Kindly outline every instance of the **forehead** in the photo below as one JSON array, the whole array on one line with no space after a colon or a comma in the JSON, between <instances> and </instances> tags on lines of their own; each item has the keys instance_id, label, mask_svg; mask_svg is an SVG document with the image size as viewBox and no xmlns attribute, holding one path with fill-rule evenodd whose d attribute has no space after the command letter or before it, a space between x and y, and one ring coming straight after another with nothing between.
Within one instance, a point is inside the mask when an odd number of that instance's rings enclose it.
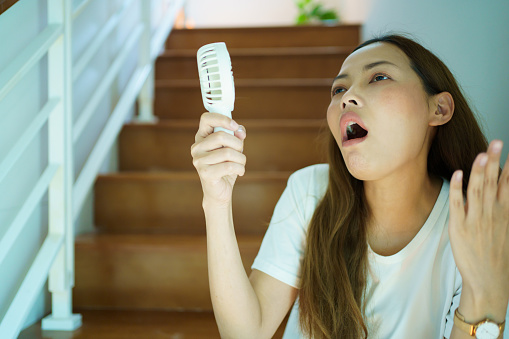
<instances>
[{"instance_id":1,"label":"forehead","mask_svg":"<svg viewBox=\"0 0 509 339\"><path fill-rule=\"evenodd\" d=\"M352 72L355 72L362 69L365 65L380 61L388 61L405 70L411 70L410 61L404 52L394 45L387 43L377 42L364 47L354 52L347 57L344 62L339 73L340 74Z\"/></svg>"}]
</instances>

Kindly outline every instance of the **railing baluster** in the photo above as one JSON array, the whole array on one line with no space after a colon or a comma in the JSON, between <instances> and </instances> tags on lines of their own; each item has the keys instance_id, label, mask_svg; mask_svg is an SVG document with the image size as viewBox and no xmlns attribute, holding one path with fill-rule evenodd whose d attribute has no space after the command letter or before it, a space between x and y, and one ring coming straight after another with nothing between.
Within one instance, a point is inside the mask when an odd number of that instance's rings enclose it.
<instances>
[{"instance_id":1,"label":"railing baluster","mask_svg":"<svg viewBox=\"0 0 509 339\"><path fill-rule=\"evenodd\" d=\"M63 244L58 253L49 273L49 288L52 295L52 314L42 320L42 328L46 330L73 330L81 326L81 314L72 314L72 288L74 284L74 224L72 220L72 143L71 134L72 122L71 109L72 87L71 40L71 2L67 0L48 0L48 23L61 23L64 27L63 34L51 47L48 53L48 92L50 97L62 97L61 103L50 117L48 123L49 145L49 162L61 164L62 168L51 183L49 187L49 235L63 237Z\"/></svg>"},{"instance_id":2,"label":"railing baluster","mask_svg":"<svg viewBox=\"0 0 509 339\"><path fill-rule=\"evenodd\" d=\"M141 37L140 44L138 67L143 68L151 63L151 1L141 1L141 18L143 25L143 32ZM155 118L153 114L154 86L154 70L152 69L146 79L138 97L139 112L137 120L141 122L154 122Z\"/></svg>"}]
</instances>

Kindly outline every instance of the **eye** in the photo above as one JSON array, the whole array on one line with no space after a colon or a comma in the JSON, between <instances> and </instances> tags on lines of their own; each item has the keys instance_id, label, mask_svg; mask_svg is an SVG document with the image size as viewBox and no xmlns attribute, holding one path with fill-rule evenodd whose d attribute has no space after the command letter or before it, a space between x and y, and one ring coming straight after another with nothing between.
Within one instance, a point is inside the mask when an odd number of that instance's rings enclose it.
<instances>
[{"instance_id":1,"label":"eye","mask_svg":"<svg viewBox=\"0 0 509 339\"><path fill-rule=\"evenodd\" d=\"M345 88L341 87L334 87L331 91L331 96L336 96L334 95L342 93L346 91Z\"/></svg>"},{"instance_id":2,"label":"eye","mask_svg":"<svg viewBox=\"0 0 509 339\"><path fill-rule=\"evenodd\" d=\"M383 80L389 80L390 78L390 77L384 74L378 73L380 74L375 74L372 79L371 82L377 82Z\"/></svg>"}]
</instances>

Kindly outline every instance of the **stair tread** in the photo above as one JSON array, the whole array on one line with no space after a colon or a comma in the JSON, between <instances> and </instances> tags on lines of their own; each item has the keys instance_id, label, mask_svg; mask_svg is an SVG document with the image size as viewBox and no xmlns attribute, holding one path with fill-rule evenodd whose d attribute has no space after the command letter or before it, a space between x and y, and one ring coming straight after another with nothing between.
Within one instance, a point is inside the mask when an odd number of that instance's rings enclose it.
<instances>
[{"instance_id":1,"label":"stair tread","mask_svg":"<svg viewBox=\"0 0 509 339\"><path fill-rule=\"evenodd\" d=\"M190 249L194 247L202 247L206 245L206 234L171 234L159 233L155 234L145 233L100 233L96 232L78 235L76 238L76 246L83 248L97 247L106 248L118 248L145 249L170 248L178 250L183 248ZM240 246L259 246L263 235L247 234L238 234L237 239Z\"/></svg>"},{"instance_id":2,"label":"stair tread","mask_svg":"<svg viewBox=\"0 0 509 339\"><path fill-rule=\"evenodd\" d=\"M261 78L263 79L235 79L234 82L236 87L312 87L321 87L319 86L331 87L334 79L332 78L281 78L267 79ZM199 79L164 79L155 81L155 88L199 88L200 84Z\"/></svg>"},{"instance_id":3,"label":"stair tread","mask_svg":"<svg viewBox=\"0 0 509 339\"><path fill-rule=\"evenodd\" d=\"M292 129L296 128L315 129L324 126L325 119L245 119L239 120L235 119L235 120L251 130L256 129L264 130L271 129L286 129L284 128ZM134 129L138 128L143 129L147 128L152 129L187 129L198 130L198 121L195 119L161 119L156 123L145 123L131 122L124 125L125 128L130 128Z\"/></svg>"},{"instance_id":4,"label":"stair tread","mask_svg":"<svg viewBox=\"0 0 509 339\"><path fill-rule=\"evenodd\" d=\"M134 171L132 172L118 172L98 175L98 180L125 180L148 181L170 180L183 181L198 181L199 177L196 171L166 171L140 172ZM247 173L238 180L247 181L286 180L294 172L290 171L255 171Z\"/></svg>"},{"instance_id":5,"label":"stair tread","mask_svg":"<svg viewBox=\"0 0 509 339\"><path fill-rule=\"evenodd\" d=\"M83 319L83 325L75 332L63 331L56 331L42 330L40 320L22 331L17 339L60 339L64 338L71 339L115 339L119 338L128 339L150 338L155 339L182 339L186 338L199 339L207 339L220 338L213 312L209 311L180 311L156 310L98 309L76 308L73 313L81 314ZM285 319L273 337L275 339L282 338L287 319Z\"/></svg>"},{"instance_id":6,"label":"stair tread","mask_svg":"<svg viewBox=\"0 0 509 339\"><path fill-rule=\"evenodd\" d=\"M213 312L207 311L198 312L194 311L138 310L89 309L88 309L75 309L74 313L82 314L84 324L75 332L59 331L52 331L42 330L40 321L24 330L20 334L19 339L37 339L41 338L52 339L66 338L79 339L107 339L120 338L127 339L150 338L188 338L199 339L220 338ZM282 334L282 329L278 332L280 338Z\"/></svg>"},{"instance_id":7,"label":"stair tread","mask_svg":"<svg viewBox=\"0 0 509 339\"><path fill-rule=\"evenodd\" d=\"M311 47L270 47L248 48L228 48L228 51L231 57L242 56L289 56L300 55L298 56L307 55L331 55L351 53L356 46L313 46ZM167 59L165 58L183 57L196 58L197 53L197 49L169 49L160 54L158 58Z\"/></svg>"},{"instance_id":8,"label":"stair tread","mask_svg":"<svg viewBox=\"0 0 509 339\"><path fill-rule=\"evenodd\" d=\"M312 25L292 26L254 27L217 28L177 29L173 30L165 45L167 49L191 48L198 48L208 43L215 41L224 41L231 48L276 47L335 46L341 45L345 46L357 45L360 36L361 24L339 24L337 25Z\"/></svg>"},{"instance_id":9,"label":"stair tread","mask_svg":"<svg viewBox=\"0 0 509 339\"><path fill-rule=\"evenodd\" d=\"M225 32L239 33L240 36L250 32L266 32L270 33L279 32L296 32L300 33L304 31L322 31L334 29L349 28L361 28L361 24L347 24L339 23L341 24L329 25L298 25L284 26L284 25L244 27L209 27L188 29L184 28L177 28L172 31L172 34L177 33L187 33L185 32L195 33L199 35L206 33L212 33L219 34Z\"/></svg>"},{"instance_id":10,"label":"stair tread","mask_svg":"<svg viewBox=\"0 0 509 339\"><path fill-rule=\"evenodd\" d=\"M99 234L95 233L77 236L75 249L76 273L76 284L73 290L74 306L82 308L166 309L203 310L212 310L208 281L207 244L206 235L187 236L183 235L137 234ZM238 235L237 239L244 269L248 272L258 252L263 235L253 236Z\"/></svg>"}]
</instances>

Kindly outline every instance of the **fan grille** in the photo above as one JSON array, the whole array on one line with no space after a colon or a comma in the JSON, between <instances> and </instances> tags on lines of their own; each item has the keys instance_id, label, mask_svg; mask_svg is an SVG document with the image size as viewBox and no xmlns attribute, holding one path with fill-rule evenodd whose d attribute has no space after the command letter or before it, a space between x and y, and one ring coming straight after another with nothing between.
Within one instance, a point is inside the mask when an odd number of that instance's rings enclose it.
<instances>
[{"instance_id":1,"label":"fan grille","mask_svg":"<svg viewBox=\"0 0 509 339\"><path fill-rule=\"evenodd\" d=\"M209 49L204 52L201 56L199 60L200 73L200 83L202 92L207 103L212 105L221 101L223 97L223 94L221 88L221 78L219 70L219 64L217 55L214 49Z\"/></svg>"}]
</instances>

